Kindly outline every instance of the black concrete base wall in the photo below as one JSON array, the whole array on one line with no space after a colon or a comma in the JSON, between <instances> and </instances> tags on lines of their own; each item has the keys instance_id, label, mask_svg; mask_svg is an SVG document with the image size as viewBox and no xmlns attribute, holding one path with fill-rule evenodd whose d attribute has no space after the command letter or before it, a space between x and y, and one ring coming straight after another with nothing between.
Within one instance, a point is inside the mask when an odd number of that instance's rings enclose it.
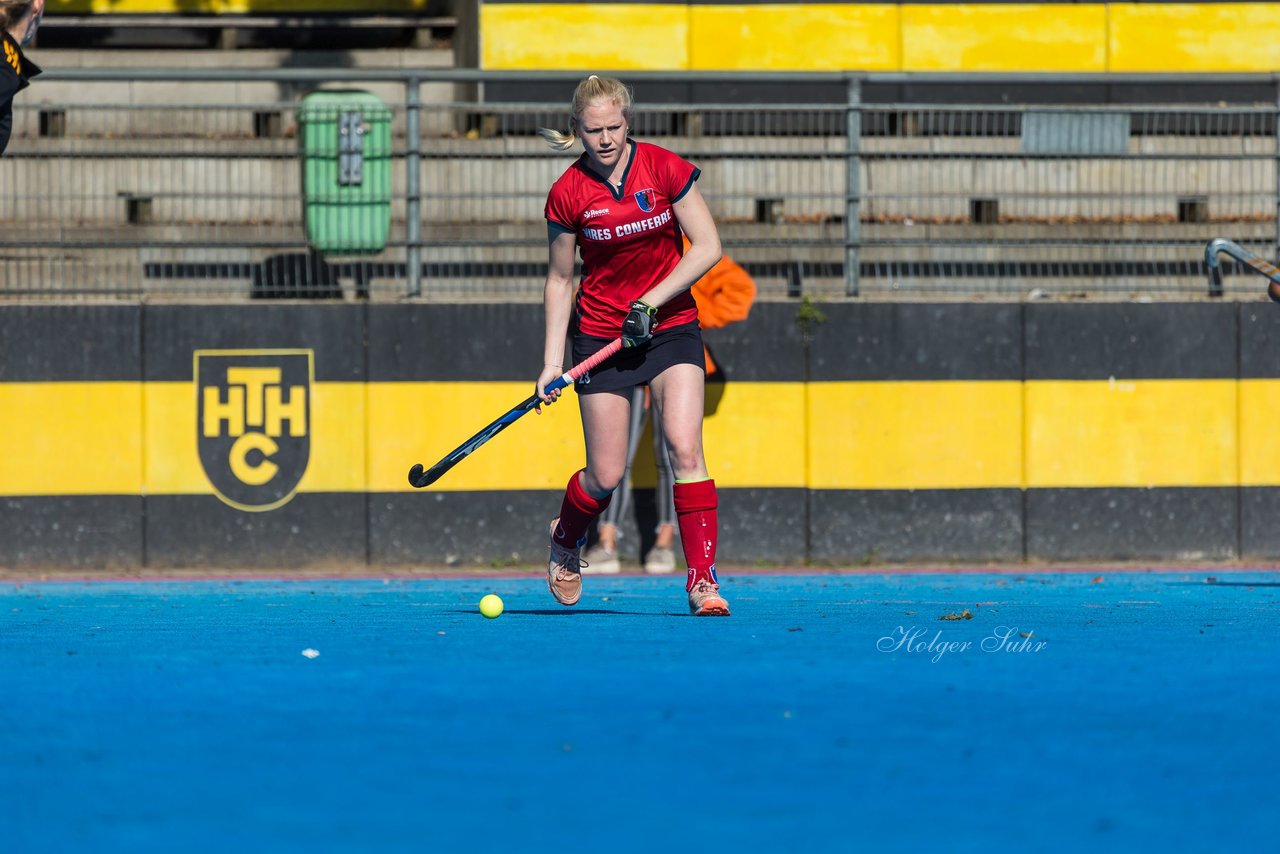
<instances>
[{"instance_id":1,"label":"black concrete base wall","mask_svg":"<svg viewBox=\"0 0 1280 854\"><path fill-rule=\"evenodd\" d=\"M1228 560L1239 556L1238 490L1234 488L1160 488L1146 489L1094 488L1086 489L1036 489L1025 492L1027 557L1033 560L1133 560L1155 558L1175 560Z\"/></svg>"},{"instance_id":2,"label":"black concrete base wall","mask_svg":"<svg viewBox=\"0 0 1280 854\"><path fill-rule=\"evenodd\" d=\"M294 496L287 504L272 511L248 513L228 506L212 496L158 496L146 498L146 564L152 566L183 568L297 568L301 567L342 569L367 563L366 495L358 493L337 494L307 493Z\"/></svg>"},{"instance_id":3,"label":"black concrete base wall","mask_svg":"<svg viewBox=\"0 0 1280 854\"><path fill-rule=\"evenodd\" d=\"M374 565L408 566L417 565L460 565L499 566L534 563L545 560L549 521L559 512L558 495L548 491L460 492L426 491L371 494L369 501L369 561Z\"/></svg>"},{"instance_id":4,"label":"black concrete base wall","mask_svg":"<svg viewBox=\"0 0 1280 854\"><path fill-rule=\"evenodd\" d=\"M144 533L144 500L138 496L26 496L0 497L0 567L53 568L124 570L143 566L145 562Z\"/></svg>"},{"instance_id":5,"label":"black concrete base wall","mask_svg":"<svg viewBox=\"0 0 1280 854\"><path fill-rule=\"evenodd\" d=\"M810 490L809 553L812 562L832 564L871 564L883 562L1019 562L1023 557L1022 493L1018 490L984 489L953 490Z\"/></svg>"}]
</instances>

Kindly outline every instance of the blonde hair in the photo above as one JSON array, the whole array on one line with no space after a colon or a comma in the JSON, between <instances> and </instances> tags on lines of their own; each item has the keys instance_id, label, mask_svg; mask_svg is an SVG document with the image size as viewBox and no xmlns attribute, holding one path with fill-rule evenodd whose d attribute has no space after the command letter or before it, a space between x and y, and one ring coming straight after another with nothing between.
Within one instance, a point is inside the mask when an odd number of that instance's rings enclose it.
<instances>
[{"instance_id":1,"label":"blonde hair","mask_svg":"<svg viewBox=\"0 0 1280 854\"><path fill-rule=\"evenodd\" d=\"M35 4L33 0L0 0L0 29L7 30L30 13Z\"/></svg>"},{"instance_id":2,"label":"blonde hair","mask_svg":"<svg viewBox=\"0 0 1280 854\"><path fill-rule=\"evenodd\" d=\"M539 128L538 132L552 149L566 151L571 148L577 140L579 123L582 114L588 106L596 102L613 103L619 107L623 115L629 122L633 94L627 86L617 79L592 75L579 83L575 89L572 101L572 118L567 132L546 128Z\"/></svg>"}]
</instances>

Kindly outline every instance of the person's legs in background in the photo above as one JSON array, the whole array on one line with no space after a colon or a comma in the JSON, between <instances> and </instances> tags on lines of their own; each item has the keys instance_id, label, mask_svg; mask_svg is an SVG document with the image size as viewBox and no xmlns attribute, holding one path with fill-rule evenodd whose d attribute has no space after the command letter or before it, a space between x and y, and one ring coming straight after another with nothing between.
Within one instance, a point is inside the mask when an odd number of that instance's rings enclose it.
<instances>
[{"instance_id":1,"label":"person's legs in background","mask_svg":"<svg viewBox=\"0 0 1280 854\"><path fill-rule=\"evenodd\" d=\"M600 518L597 526L598 541L582 555L586 564L581 571L585 574L617 574L620 570L618 544L620 525L629 508L631 493L631 470L648 412L645 403L645 387L639 386L632 389L626 466L622 482L616 491L613 500Z\"/></svg>"},{"instance_id":2,"label":"person's legs in background","mask_svg":"<svg viewBox=\"0 0 1280 854\"><path fill-rule=\"evenodd\" d=\"M675 540L676 518L674 499L674 478L670 456L659 419L652 420L655 459L657 463L657 482L655 496L657 519L655 542L646 555L643 564L644 572L652 574L662 574L674 572L677 566L674 549Z\"/></svg>"}]
</instances>

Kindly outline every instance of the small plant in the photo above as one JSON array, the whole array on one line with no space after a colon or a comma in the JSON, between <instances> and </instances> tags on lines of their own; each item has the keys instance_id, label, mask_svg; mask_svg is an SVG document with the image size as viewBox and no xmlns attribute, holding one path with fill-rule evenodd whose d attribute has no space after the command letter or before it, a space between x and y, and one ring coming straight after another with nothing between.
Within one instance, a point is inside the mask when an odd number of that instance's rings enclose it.
<instances>
[{"instance_id":1,"label":"small plant","mask_svg":"<svg viewBox=\"0 0 1280 854\"><path fill-rule=\"evenodd\" d=\"M826 315L817 304L807 295L801 298L796 317L797 322L801 330L802 335L806 341L811 339L814 327L826 321Z\"/></svg>"}]
</instances>

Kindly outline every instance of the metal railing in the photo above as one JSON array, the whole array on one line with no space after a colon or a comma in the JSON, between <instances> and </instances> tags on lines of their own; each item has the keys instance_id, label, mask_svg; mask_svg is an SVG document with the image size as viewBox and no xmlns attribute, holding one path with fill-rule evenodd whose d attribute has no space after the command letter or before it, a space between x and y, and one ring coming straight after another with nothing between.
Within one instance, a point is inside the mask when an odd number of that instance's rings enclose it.
<instances>
[{"instance_id":1,"label":"metal railing","mask_svg":"<svg viewBox=\"0 0 1280 854\"><path fill-rule=\"evenodd\" d=\"M573 157L548 151L535 128L565 126L573 75L434 70L277 70L265 71L86 70L51 72L17 98L13 138L0 167L0 297L85 296L160 299L198 297L538 298L545 268L544 194ZM1207 293L1202 247L1214 237L1226 237L1273 259L1280 243L1277 103L1228 107L1218 105L864 104L863 84L895 75L696 75L704 83L771 80L796 93L783 104L644 103L644 84L670 75L626 75L637 89L634 135L675 150L702 168L701 188L719 222L725 250L755 275L764 296L863 297L901 296L1186 295ZM307 232L298 108L303 95L321 89L369 89L391 110L390 233L384 249L358 252L319 251ZM486 81L564 82L565 103L492 103L481 98ZM806 86L837 80L847 88L845 104L804 102ZM1225 264L1225 293L1257 294L1244 269Z\"/></svg>"}]
</instances>

